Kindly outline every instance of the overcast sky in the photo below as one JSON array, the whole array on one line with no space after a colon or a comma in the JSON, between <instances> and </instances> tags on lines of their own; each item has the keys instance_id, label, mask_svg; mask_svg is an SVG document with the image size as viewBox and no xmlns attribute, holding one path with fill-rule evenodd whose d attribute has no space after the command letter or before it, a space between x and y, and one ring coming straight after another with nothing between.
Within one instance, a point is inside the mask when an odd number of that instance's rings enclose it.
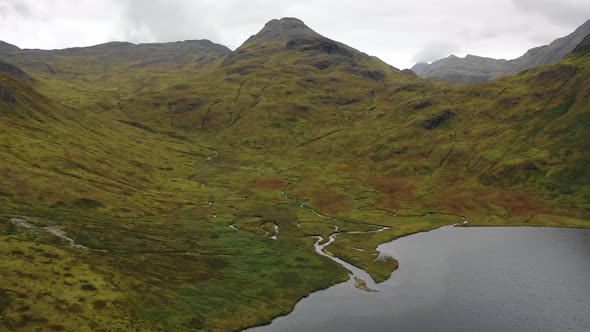
<instances>
[{"instance_id":1,"label":"overcast sky","mask_svg":"<svg viewBox=\"0 0 590 332\"><path fill-rule=\"evenodd\" d=\"M320 34L376 56L400 69L411 67L416 61L431 61L453 54L460 56L468 54L510 59L519 56L529 48L542 45L569 33L590 18L590 0L404 0L302 0L101 0L0 0L0 39L23 48L36 48L49 49L92 45L115 40L136 42L160 42L193 39L208 39L235 49L251 35L257 33L268 20L287 16L299 18Z\"/></svg>"}]
</instances>

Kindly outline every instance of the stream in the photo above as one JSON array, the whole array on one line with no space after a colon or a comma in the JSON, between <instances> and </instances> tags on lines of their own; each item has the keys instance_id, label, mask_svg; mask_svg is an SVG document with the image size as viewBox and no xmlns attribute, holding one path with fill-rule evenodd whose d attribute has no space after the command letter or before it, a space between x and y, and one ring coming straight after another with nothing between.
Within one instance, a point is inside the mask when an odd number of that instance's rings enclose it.
<instances>
[{"instance_id":1,"label":"stream","mask_svg":"<svg viewBox=\"0 0 590 332\"><path fill-rule=\"evenodd\" d=\"M325 239L321 236L314 236L317 240L314 245L314 248L317 253L330 259L341 265L349 271L351 276L350 280L354 280L355 281L354 285L355 287L368 292L378 292L378 287L373 278L365 271L343 260L325 252L324 249L336 240L336 237L341 234L367 234L384 231L391 228L382 226L375 230L369 231L362 231L340 232L337 224L334 228L334 233L328 236L328 241L322 244ZM310 200L305 200L299 204L299 207L315 214L320 217L332 220L339 220L322 214L307 205ZM292 200L297 200L297 199L289 196L285 190L280 193L286 198ZM297 224L297 228L301 228L301 224ZM278 227L275 223L276 229L278 235Z\"/></svg>"},{"instance_id":2,"label":"stream","mask_svg":"<svg viewBox=\"0 0 590 332\"><path fill-rule=\"evenodd\" d=\"M46 232L67 242L70 247L78 249L86 249L87 247L76 243L72 238L68 237L65 232L52 226L38 227L29 222L24 219L20 218L13 218L9 220L15 225L32 231L38 231L40 230Z\"/></svg>"}]
</instances>

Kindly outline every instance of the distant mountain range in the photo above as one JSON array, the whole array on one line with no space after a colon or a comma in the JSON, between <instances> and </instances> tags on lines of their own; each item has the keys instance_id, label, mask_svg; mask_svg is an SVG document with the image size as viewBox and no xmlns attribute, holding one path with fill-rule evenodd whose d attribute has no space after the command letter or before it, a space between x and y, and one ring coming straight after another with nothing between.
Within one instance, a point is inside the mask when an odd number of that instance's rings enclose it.
<instances>
[{"instance_id":1,"label":"distant mountain range","mask_svg":"<svg viewBox=\"0 0 590 332\"><path fill-rule=\"evenodd\" d=\"M446 58L435 61L431 64L425 63L418 63L411 68L419 77L465 83L478 83L505 76L512 75L533 67L554 63L560 60L572 51L590 32L590 19L569 35L555 40L551 44L531 49L520 57L512 60L497 59L482 57L474 55L468 55L463 58L452 55Z\"/></svg>"},{"instance_id":2,"label":"distant mountain range","mask_svg":"<svg viewBox=\"0 0 590 332\"><path fill-rule=\"evenodd\" d=\"M71 60L83 63L100 63L106 65L124 62L134 62L137 67L159 67L167 65L184 65L191 64L195 67L199 67L231 53L230 49L225 46L214 43L208 40L190 40L166 43L156 43L134 44L127 42L111 42L88 47L78 47L56 50L22 49L16 46L0 41L0 58L8 62L27 68L40 69L52 74L58 74L52 64ZM64 74L71 70L78 71L79 67L74 68L62 68ZM105 72L109 70L105 66Z\"/></svg>"}]
</instances>

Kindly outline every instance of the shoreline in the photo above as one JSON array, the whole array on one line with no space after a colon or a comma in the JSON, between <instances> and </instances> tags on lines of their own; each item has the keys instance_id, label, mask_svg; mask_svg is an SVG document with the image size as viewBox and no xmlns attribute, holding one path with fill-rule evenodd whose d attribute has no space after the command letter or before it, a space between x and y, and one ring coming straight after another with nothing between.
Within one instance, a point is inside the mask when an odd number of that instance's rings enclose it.
<instances>
[{"instance_id":1,"label":"shoreline","mask_svg":"<svg viewBox=\"0 0 590 332\"><path fill-rule=\"evenodd\" d=\"M423 231L414 232L397 237L390 241L379 244L379 245L387 244L400 239L414 235L431 232L437 230L448 227L451 228L493 228L499 228L503 227L510 228L536 228L559 229L585 230L590 229L590 225L587 227L580 227L566 226L562 227L534 225L530 226L524 225L498 225L486 226L470 224L465 225L461 224L459 225L447 225L438 227ZM267 326L271 325L274 320L282 317L286 317L294 311L296 306L303 300L308 298L314 294L325 291L335 286L350 282L356 278L350 273L350 279L346 281L340 282L324 288L318 289L298 299L287 313L282 314L273 317L267 322L249 326L243 329L237 330L239 332L247 332L252 329L259 327ZM388 279L375 284L379 284L390 279L395 271L399 269L399 265L391 274ZM363 289L355 287L362 291Z\"/></svg>"}]
</instances>

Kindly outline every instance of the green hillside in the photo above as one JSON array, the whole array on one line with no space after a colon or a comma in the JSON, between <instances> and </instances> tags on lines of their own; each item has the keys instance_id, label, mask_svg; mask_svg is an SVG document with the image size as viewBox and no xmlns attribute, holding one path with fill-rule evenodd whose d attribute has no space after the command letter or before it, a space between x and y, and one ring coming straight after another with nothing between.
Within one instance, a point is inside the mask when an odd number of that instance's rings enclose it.
<instances>
[{"instance_id":1,"label":"green hillside","mask_svg":"<svg viewBox=\"0 0 590 332\"><path fill-rule=\"evenodd\" d=\"M553 65L534 68L518 75L476 85L466 85L427 81L315 32L296 19L273 20L235 51L207 41L155 44L112 43L86 48L53 51L21 50L3 42L0 57L0 254L9 259L0 260L0 330L182 330L231 331L262 323L290 311L295 303L309 293L349 279L344 268L313 250L314 236L343 232L327 249L333 254L369 272L377 281L384 281L397 266L395 259L374 261L377 245L405 235L467 220L469 226L506 225L590 227L590 58L586 39L567 58ZM384 225L391 228L380 233L354 234L349 232L375 230Z\"/></svg>"}]
</instances>

